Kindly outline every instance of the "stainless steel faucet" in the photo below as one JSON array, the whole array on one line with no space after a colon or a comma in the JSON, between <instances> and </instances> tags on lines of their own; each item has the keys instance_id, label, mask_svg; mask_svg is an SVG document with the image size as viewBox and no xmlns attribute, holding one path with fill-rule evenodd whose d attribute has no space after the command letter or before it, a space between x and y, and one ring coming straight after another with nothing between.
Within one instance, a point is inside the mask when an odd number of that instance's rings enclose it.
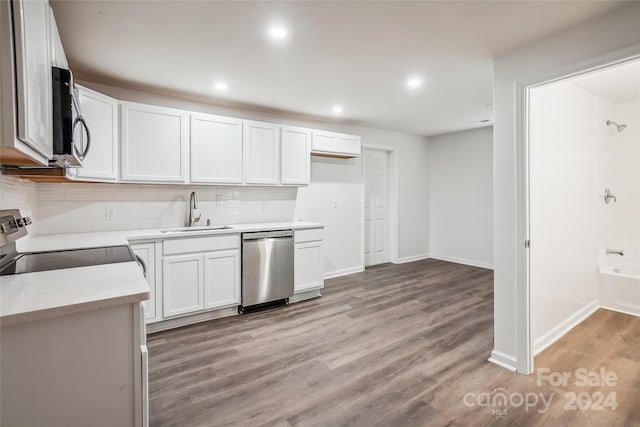
<instances>
[{"instance_id":1,"label":"stainless steel faucet","mask_svg":"<svg viewBox=\"0 0 640 427\"><path fill-rule=\"evenodd\" d=\"M189 208L189 222L188 226L192 226L196 225L201 218L202 214L198 215L198 217L194 217L194 210L197 209L197 202L198 204L196 192L192 191L190 195Z\"/></svg>"},{"instance_id":2,"label":"stainless steel faucet","mask_svg":"<svg viewBox=\"0 0 640 427\"><path fill-rule=\"evenodd\" d=\"M623 250L619 250L607 249L606 252L607 255L617 255L624 256L624 252Z\"/></svg>"}]
</instances>

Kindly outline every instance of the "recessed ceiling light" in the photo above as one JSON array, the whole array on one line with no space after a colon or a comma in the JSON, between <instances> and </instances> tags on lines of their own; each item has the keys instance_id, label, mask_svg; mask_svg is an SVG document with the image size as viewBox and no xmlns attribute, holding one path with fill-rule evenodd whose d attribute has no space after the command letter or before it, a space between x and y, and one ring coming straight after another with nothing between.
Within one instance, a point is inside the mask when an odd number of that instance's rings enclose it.
<instances>
[{"instance_id":1,"label":"recessed ceiling light","mask_svg":"<svg viewBox=\"0 0 640 427\"><path fill-rule=\"evenodd\" d=\"M220 91L226 91L228 88L228 86L226 82L219 81L214 84L215 89L219 90Z\"/></svg>"},{"instance_id":2,"label":"recessed ceiling light","mask_svg":"<svg viewBox=\"0 0 640 427\"><path fill-rule=\"evenodd\" d=\"M280 39L285 39L288 34L288 33L287 29L281 26L274 26L269 29L269 34L271 38L279 40Z\"/></svg>"},{"instance_id":3,"label":"recessed ceiling light","mask_svg":"<svg viewBox=\"0 0 640 427\"><path fill-rule=\"evenodd\" d=\"M411 89L416 89L421 87L422 85L422 81L420 78L416 77L412 77L407 80L407 87Z\"/></svg>"},{"instance_id":4,"label":"recessed ceiling light","mask_svg":"<svg viewBox=\"0 0 640 427\"><path fill-rule=\"evenodd\" d=\"M343 108L341 106L337 105L332 108L332 112L336 114L342 113L343 112Z\"/></svg>"}]
</instances>

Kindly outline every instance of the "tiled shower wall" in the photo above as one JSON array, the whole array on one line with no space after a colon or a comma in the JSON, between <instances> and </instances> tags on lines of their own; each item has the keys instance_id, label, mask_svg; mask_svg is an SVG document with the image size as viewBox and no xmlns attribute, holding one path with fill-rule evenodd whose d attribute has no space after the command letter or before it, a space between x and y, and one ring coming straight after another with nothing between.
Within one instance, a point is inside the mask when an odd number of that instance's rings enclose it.
<instances>
[{"instance_id":1,"label":"tiled shower wall","mask_svg":"<svg viewBox=\"0 0 640 427\"><path fill-rule=\"evenodd\" d=\"M190 192L196 191L199 203L196 215L203 214L199 224L204 226L209 218L212 224L223 224L290 221L294 218L297 188L276 188L213 186L192 186L85 184L80 183L46 184L37 184L38 234L172 227L185 225L188 218ZM113 214L112 219L107 219L107 210L111 210Z\"/></svg>"}]
</instances>

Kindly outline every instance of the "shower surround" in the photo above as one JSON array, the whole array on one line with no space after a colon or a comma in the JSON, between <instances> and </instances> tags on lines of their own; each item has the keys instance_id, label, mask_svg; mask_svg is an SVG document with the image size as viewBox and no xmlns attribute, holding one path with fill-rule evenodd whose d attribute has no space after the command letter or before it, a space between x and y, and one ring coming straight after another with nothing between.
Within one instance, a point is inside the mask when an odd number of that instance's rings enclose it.
<instances>
[{"instance_id":1,"label":"shower surround","mask_svg":"<svg viewBox=\"0 0 640 427\"><path fill-rule=\"evenodd\" d=\"M562 81L533 89L531 95L530 151L531 255L531 322L534 353L539 353L600 307L640 315L640 228L640 99L606 99L586 89L579 79ZM604 199L607 187L616 198L607 204ZM624 250L624 255L606 255L606 249ZM627 127L607 125L608 120Z\"/></svg>"}]
</instances>

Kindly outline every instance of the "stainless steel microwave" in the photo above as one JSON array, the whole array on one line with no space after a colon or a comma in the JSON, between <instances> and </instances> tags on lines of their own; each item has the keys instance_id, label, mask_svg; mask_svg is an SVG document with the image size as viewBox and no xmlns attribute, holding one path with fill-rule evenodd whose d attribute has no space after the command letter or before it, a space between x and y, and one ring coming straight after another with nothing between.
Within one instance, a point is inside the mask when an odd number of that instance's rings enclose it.
<instances>
[{"instance_id":1,"label":"stainless steel microwave","mask_svg":"<svg viewBox=\"0 0 640 427\"><path fill-rule=\"evenodd\" d=\"M57 67L52 67L53 105L53 158L50 162L51 166L66 167L80 167L90 148L90 131L81 113L73 82L72 73L68 69Z\"/></svg>"}]
</instances>

